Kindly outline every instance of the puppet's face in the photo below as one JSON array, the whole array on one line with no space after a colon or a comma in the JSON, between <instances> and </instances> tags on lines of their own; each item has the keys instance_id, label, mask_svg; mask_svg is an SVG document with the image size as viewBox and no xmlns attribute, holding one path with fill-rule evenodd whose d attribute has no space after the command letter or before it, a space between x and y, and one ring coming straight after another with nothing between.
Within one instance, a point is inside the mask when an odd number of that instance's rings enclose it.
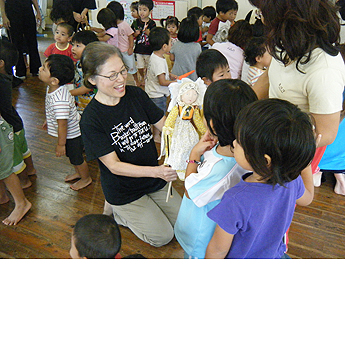
<instances>
[{"instance_id":1,"label":"puppet's face","mask_svg":"<svg viewBox=\"0 0 345 345\"><path fill-rule=\"evenodd\" d=\"M181 100L186 104L188 105L192 104L196 101L198 96L197 92L193 89L190 89L181 96Z\"/></svg>"}]
</instances>

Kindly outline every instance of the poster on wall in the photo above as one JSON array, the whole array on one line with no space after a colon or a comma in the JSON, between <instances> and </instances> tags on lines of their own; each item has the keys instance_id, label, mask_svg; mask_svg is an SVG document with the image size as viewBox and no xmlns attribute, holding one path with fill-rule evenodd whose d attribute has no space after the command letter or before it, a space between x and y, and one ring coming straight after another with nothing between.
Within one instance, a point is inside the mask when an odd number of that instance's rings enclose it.
<instances>
[{"instance_id":1,"label":"poster on wall","mask_svg":"<svg viewBox=\"0 0 345 345\"><path fill-rule=\"evenodd\" d=\"M175 16L175 1L159 1L153 0L154 6L152 13L152 19L155 20L159 20L162 18L166 18L169 16Z\"/></svg>"}]
</instances>

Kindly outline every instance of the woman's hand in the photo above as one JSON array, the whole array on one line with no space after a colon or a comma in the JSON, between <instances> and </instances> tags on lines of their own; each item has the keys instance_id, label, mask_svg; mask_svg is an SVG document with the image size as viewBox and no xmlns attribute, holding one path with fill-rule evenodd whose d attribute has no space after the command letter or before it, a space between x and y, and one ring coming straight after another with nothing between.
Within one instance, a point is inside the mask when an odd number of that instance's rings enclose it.
<instances>
[{"instance_id":1,"label":"woman's hand","mask_svg":"<svg viewBox=\"0 0 345 345\"><path fill-rule=\"evenodd\" d=\"M160 178L166 181L167 182L175 181L177 179L177 175L176 170L175 170L168 166L164 165L161 165L156 167L156 171L157 175L156 178Z\"/></svg>"}]
</instances>

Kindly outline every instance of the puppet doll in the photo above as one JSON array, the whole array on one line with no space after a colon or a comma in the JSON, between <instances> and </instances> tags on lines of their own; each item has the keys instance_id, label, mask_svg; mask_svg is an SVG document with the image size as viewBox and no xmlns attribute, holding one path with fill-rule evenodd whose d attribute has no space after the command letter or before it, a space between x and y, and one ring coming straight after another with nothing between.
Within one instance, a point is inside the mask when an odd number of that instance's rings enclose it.
<instances>
[{"instance_id":1,"label":"puppet doll","mask_svg":"<svg viewBox=\"0 0 345 345\"><path fill-rule=\"evenodd\" d=\"M180 180L184 181L187 164L191 149L198 143L202 135L206 132L206 128L203 122L203 118L200 112L200 107L202 106L203 98L206 88L204 83L200 78L195 82L187 78L183 78L180 83L171 83L169 87L172 99L168 109L169 113L162 131L161 154L166 156L164 164L168 165L177 171L178 176Z\"/></svg>"}]
</instances>

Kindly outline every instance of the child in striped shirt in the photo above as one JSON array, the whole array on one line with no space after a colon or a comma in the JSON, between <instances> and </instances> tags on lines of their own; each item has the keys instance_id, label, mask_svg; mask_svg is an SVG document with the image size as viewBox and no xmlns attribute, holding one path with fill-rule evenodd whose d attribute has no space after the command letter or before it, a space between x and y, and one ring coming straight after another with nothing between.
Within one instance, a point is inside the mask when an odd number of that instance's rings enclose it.
<instances>
[{"instance_id":1,"label":"child in striped shirt","mask_svg":"<svg viewBox=\"0 0 345 345\"><path fill-rule=\"evenodd\" d=\"M74 65L72 60L67 56L54 54L50 56L39 70L39 77L47 86L47 90L45 102L46 116L46 121L43 126L47 128L48 134L58 138L58 142L56 148L56 156L59 157L66 155L75 169L75 173L69 175L65 178L65 182L70 182L78 179L78 181L72 184L70 188L77 191L91 184L92 180L89 174L88 166L83 156L83 144L79 127L80 115L77 111L73 97L72 97L66 84L70 82L74 76Z\"/></svg>"}]
</instances>

